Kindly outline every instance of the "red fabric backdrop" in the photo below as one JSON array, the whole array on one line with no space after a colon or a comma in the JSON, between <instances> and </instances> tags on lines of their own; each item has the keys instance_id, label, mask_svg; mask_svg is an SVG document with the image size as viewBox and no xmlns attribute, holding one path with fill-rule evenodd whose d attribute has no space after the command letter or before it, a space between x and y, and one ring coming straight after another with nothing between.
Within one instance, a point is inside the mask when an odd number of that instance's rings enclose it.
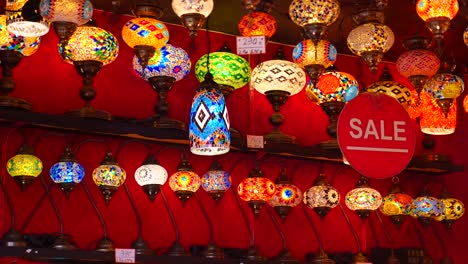
<instances>
[{"instance_id":1,"label":"red fabric backdrop","mask_svg":"<svg viewBox=\"0 0 468 264\"><path fill-rule=\"evenodd\" d=\"M61 61L57 52L57 36L52 32L43 37L39 51L31 57L26 57L14 71L17 87L13 95L27 100L33 104L33 111L57 114L83 106L78 94L82 81L72 66ZM131 64L133 52L121 39L121 28L129 17L96 11L94 17L99 26L113 33L120 42L120 54L115 62L104 67L95 79L94 85L98 94L93 103L95 107L107 110L118 116L145 118L152 115L156 96L150 85L133 74ZM120 187L107 208L99 191L91 179L92 170L101 163L107 147L99 142L84 145L77 153L77 159L86 169L85 180L107 224L109 235L117 247L129 247L136 237L137 231L136 221L124 190ZM169 248L174 239L174 232L160 196L152 204L134 180L133 173L145 159L148 150L142 145L131 143L121 151L117 161L127 172L127 182L143 220L144 237L153 249ZM81 248L93 247L96 240L102 237L101 226L81 186L77 187L67 200L58 188L54 186L52 193L64 220L65 230ZM319 107L308 101L304 91L286 101L281 111L286 118L281 130L297 137L298 144L313 145L327 139L326 130L328 119ZM249 235L231 191L229 191L217 206L204 191L198 193L213 223L216 241L219 246L245 248L249 246ZM234 91L227 100L232 126L244 134L264 134L270 131L269 117L272 112L271 106L263 95L254 92L254 104L249 104L248 86ZM187 249L191 245L208 243L208 228L199 207L194 199L190 199L184 208L167 184L163 188L180 229L182 243ZM400 178L405 190L414 198L426 183L436 197L439 193L445 180L452 194L468 205L466 173L454 173L438 177L404 172ZM314 212L310 212L313 221L319 227L326 252L357 251L357 246L341 212L336 207L322 222ZM281 226L286 236L288 247L296 259L303 259L307 252L317 252L317 241L301 210L296 207ZM296 185L303 191L310 187L318 172L318 162L290 158L284 159L266 156L260 165L266 176L275 180L283 163ZM443 254L432 228L424 229L413 221L406 221L399 230L385 217L384 222L392 237L395 247L422 247L414 226L423 233L423 241L430 255L438 262ZM248 214L254 228L256 245L264 256L272 257L282 249L281 237L276 233L272 222L264 209L255 222L247 203L243 203L243 208ZM38 179L23 194L2 166L2 176L12 197L17 217L17 229L21 226L34 205L44 191ZM177 82L169 93L170 117L188 122L191 101L198 83L193 73L181 81ZM47 131L29 128L26 132L28 142L35 145L36 153L44 162L44 175L49 184L48 170L58 159L64 147L64 140L60 137L39 138ZM468 147L464 138L468 128L468 118L459 106L458 128L454 135L437 137L436 150L450 154L454 162L468 166L468 160L462 151ZM456 222L452 232L446 232L440 223L433 224L456 264L466 263L463 252L468 231L467 216ZM191 56L193 65L207 51L206 34L201 30L195 41L195 48L191 49L190 39L185 28L169 24L170 42L187 50ZM324 171L342 196L341 204L345 194L354 187L359 175L349 167L340 164L324 163ZM232 175L234 189L253 167L254 155L234 152L219 157L220 164L227 170L235 164ZM58 233L58 223L50 203L45 201L24 233ZM353 75L362 86L367 86L375 79L358 57L339 56L336 67ZM377 246L390 247L374 214L365 224L366 235L360 239L366 242L366 249ZM158 159L170 174L174 173L180 160L180 150L169 148L160 153ZM220 33L210 33L211 49L216 51L225 43L235 50L235 37ZM8 139L2 164L15 153L21 143L20 132L13 132ZM197 173L201 175L209 169L212 158L190 155L189 159ZM3 196L1 196L0 234L4 233L10 227L9 214ZM259 61L271 59L278 48L277 44L269 43L266 55L246 57L254 67ZM386 195L390 187L391 180L370 180L371 185ZM361 222L355 213L345 208L354 228L360 236ZM393 64L389 64L391 73L396 80L408 85L408 81L398 74ZM105 138L114 153L122 139ZM287 58L291 57L292 47L283 47ZM9 129L1 129L1 138L4 142ZM93 136L79 135L74 140L79 141ZM163 145L154 144L151 148L160 149ZM249 111L253 111L253 120L249 119ZM419 143L417 153L422 150ZM423 138L419 133L418 142Z\"/></svg>"}]
</instances>

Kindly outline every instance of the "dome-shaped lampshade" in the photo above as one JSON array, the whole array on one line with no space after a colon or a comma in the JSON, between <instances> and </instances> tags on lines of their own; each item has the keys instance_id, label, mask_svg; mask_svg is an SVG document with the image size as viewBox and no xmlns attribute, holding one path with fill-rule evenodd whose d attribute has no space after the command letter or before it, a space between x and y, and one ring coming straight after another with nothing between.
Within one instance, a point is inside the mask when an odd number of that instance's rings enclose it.
<instances>
[{"instance_id":1,"label":"dome-shaped lampshade","mask_svg":"<svg viewBox=\"0 0 468 264\"><path fill-rule=\"evenodd\" d=\"M414 49L405 52L399 56L396 63L397 69L400 74L406 77L417 76L423 76L430 77L436 74L439 69L440 65L440 61L436 54L428 50L418 49Z\"/></svg>"},{"instance_id":2,"label":"dome-shaped lampshade","mask_svg":"<svg viewBox=\"0 0 468 264\"><path fill-rule=\"evenodd\" d=\"M240 21L238 25L239 31L242 36L250 37L251 36L264 36L269 38L275 34L277 27L276 19L271 15L267 13L263 12L252 12L243 16Z\"/></svg>"},{"instance_id":3,"label":"dome-shaped lampshade","mask_svg":"<svg viewBox=\"0 0 468 264\"><path fill-rule=\"evenodd\" d=\"M156 50L162 48L168 42L169 38L169 32L167 28L164 23L158 20L152 18L144 17L139 18L134 18L130 20L126 23L122 29L122 37L125 43L132 48L136 46L150 46L156 49Z\"/></svg>"},{"instance_id":4,"label":"dome-shaped lampshade","mask_svg":"<svg viewBox=\"0 0 468 264\"><path fill-rule=\"evenodd\" d=\"M324 24L328 26L335 22L339 16L340 12L340 8L339 1L335 0L293 0L289 7L289 15L293 22L302 27L308 24Z\"/></svg>"},{"instance_id":5,"label":"dome-shaped lampshade","mask_svg":"<svg viewBox=\"0 0 468 264\"><path fill-rule=\"evenodd\" d=\"M280 183L275 185L275 192L272 198L268 202L270 206L274 207L276 211L282 220L285 220L291 208L295 207L300 204L303 198L302 192L296 185L288 183Z\"/></svg>"},{"instance_id":6,"label":"dome-shaped lampshade","mask_svg":"<svg viewBox=\"0 0 468 264\"><path fill-rule=\"evenodd\" d=\"M316 185L308 189L304 194L303 203L308 207L315 210L319 216L323 218L329 211L331 209L336 207L339 203L340 199L340 195L336 189L332 186L328 185Z\"/></svg>"},{"instance_id":7,"label":"dome-shaped lampshade","mask_svg":"<svg viewBox=\"0 0 468 264\"><path fill-rule=\"evenodd\" d=\"M59 161L59 162L54 164L50 169L50 176L55 183L58 184L62 191L68 196L69 192L74 189L74 187L82 181L85 175L85 171L83 166L79 163L75 159L73 154L69 148L66 148Z\"/></svg>"},{"instance_id":8,"label":"dome-shaped lampshade","mask_svg":"<svg viewBox=\"0 0 468 264\"><path fill-rule=\"evenodd\" d=\"M29 146L23 145L20 149L16 155L9 159L6 165L7 172L13 177L18 184L19 184L23 191L25 191L27 186L28 186L32 183L34 179L40 175L43 169L43 165L41 160L33 154L32 150Z\"/></svg>"},{"instance_id":9,"label":"dome-shaped lampshade","mask_svg":"<svg viewBox=\"0 0 468 264\"><path fill-rule=\"evenodd\" d=\"M368 217L371 211L377 210L382 204L382 198L379 192L373 188L365 187L359 187L352 190L346 194L345 203L347 207L351 210L356 211L360 217L364 219Z\"/></svg>"},{"instance_id":10,"label":"dome-shaped lampshade","mask_svg":"<svg viewBox=\"0 0 468 264\"><path fill-rule=\"evenodd\" d=\"M410 213L413 200L412 197L404 193L391 193L383 198L383 201L380 207L380 211L384 214L391 217L393 222L398 225L402 223L402 216L406 216Z\"/></svg>"},{"instance_id":11,"label":"dome-shaped lampshade","mask_svg":"<svg viewBox=\"0 0 468 264\"><path fill-rule=\"evenodd\" d=\"M166 169L160 165L156 163L154 159L150 158L145 161L143 165L138 168L135 172L135 179L137 183L141 186L152 202L154 200L157 194L160 190L161 186L165 184L168 178L168 173Z\"/></svg>"},{"instance_id":12,"label":"dome-shaped lampshade","mask_svg":"<svg viewBox=\"0 0 468 264\"><path fill-rule=\"evenodd\" d=\"M293 50L292 57L293 61L303 68L306 68L307 65L320 65L324 67L322 68L327 68L334 64L337 58L337 50L329 41L325 40L321 40L315 45L312 40L306 39L297 44Z\"/></svg>"},{"instance_id":13,"label":"dome-shaped lampshade","mask_svg":"<svg viewBox=\"0 0 468 264\"><path fill-rule=\"evenodd\" d=\"M173 0L172 3L172 8L174 12L178 17L183 17L181 16L193 13L197 13L203 15L204 17L208 17L211 13L213 9L214 5L214 1L212 0L189 0L191 1L183 0Z\"/></svg>"},{"instance_id":14,"label":"dome-shaped lampshade","mask_svg":"<svg viewBox=\"0 0 468 264\"><path fill-rule=\"evenodd\" d=\"M269 201L274 195L276 190L275 185L270 179L263 177L263 175L259 168L255 168L252 172L250 177L245 179L239 184L238 189L238 194L241 199L249 203L255 215L257 216L265 203Z\"/></svg>"},{"instance_id":15,"label":"dome-shaped lampshade","mask_svg":"<svg viewBox=\"0 0 468 264\"><path fill-rule=\"evenodd\" d=\"M191 171L178 171L171 175L169 179L169 185L171 189L175 192L180 199L184 202L190 198L192 194L196 192L199 188L201 184L200 177L195 172Z\"/></svg>"},{"instance_id":16,"label":"dome-shaped lampshade","mask_svg":"<svg viewBox=\"0 0 468 264\"><path fill-rule=\"evenodd\" d=\"M432 19L442 17L447 18L451 21L455 16L459 9L458 0L419 0L416 5L416 9L417 13L424 21L428 21Z\"/></svg>"},{"instance_id":17,"label":"dome-shaped lampshade","mask_svg":"<svg viewBox=\"0 0 468 264\"><path fill-rule=\"evenodd\" d=\"M102 193L105 199L106 204L110 204L109 203L112 197L115 192L125 181L126 177L126 173L124 169L117 164L113 158L111 153L107 153L101 165L94 169L92 176L94 182L98 186Z\"/></svg>"},{"instance_id":18,"label":"dome-shaped lampshade","mask_svg":"<svg viewBox=\"0 0 468 264\"><path fill-rule=\"evenodd\" d=\"M409 107L412 102L412 94L409 88L395 81L387 80L382 80L384 81L379 81L372 84L367 88L367 92L374 92L383 93L395 99L406 109Z\"/></svg>"},{"instance_id":19,"label":"dome-shaped lampshade","mask_svg":"<svg viewBox=\"0 0 468 264\"><path fill-rule=\"evenodd\" d=\"M91 19L93 12L93 6L90 0L41 0L40 5L40 13L44 18L50 22L69 22L73 23L77 25L82 25L86 23Z\"/></svg>"},{"instance_id":20,"label":"dome-shaped lampshade","mask_svg":"<svg viewBox=\"0 0 468 264\"><path fill-rule=\"evenodd\" d=\"M214 52L209 54L209 68L215 82L219 85L231 86L234 90L243 87L250 79L251 68L249 63L243 58L235 54L228 52ZM195 63L195 75L200 82L204 81L207 70L207 53Z\"/></svg>"},{"instance_id":21,"label":"dome-shaped lampshade","mask_svg":"<svg viewBox=\"0 0 468 264\"><path fill-rule=\"evenodd\" d=\"M446 116L444 112L438 104L436 100L432 99L426 92L422 92L420 96L421 97L420 116L420 127L422 132L426 134L437 135L446 135L453 134L455 131L457 123L457 104L455 103L451 105Z\"/></svg>"},{"instance_id":22,"label":"dome-shaped lampshade","mask_svg":"<svg viewBox=\"0 0 468 264\"><path fill-rule=\"evenodd\" d=\"M435 220L440 221L441 221L445 224L448 229L451 229L452 225L453 225L454 221L459 219L464 215L465 209L463 202L458 199L454 198L441 198L440 201L444 204L444 208L443 212L440 216L435 218Z\"/></svg>"},{"instance_id":23,"label":"dome-shaped lampshade","mask_svg":"<svg viewBox=\"0 0 468 264\"><path fill-rule=\"evenodd\" d=\"M0 15L0 50L11 50L19 52L25 56L30 56L34 54L39 48L41 37L26 37L13 34L9 32L6 27L6 21L7 17L4 15Z\"/></svg>"},{"instance_id":24,"label":"dome-shaped lampshade","mask_svg":"<svg viewBox=\"0 0 468 264\"><path fill-rule=\"evenodd\" d=\"M306 94L309 99L313 102L319 104L327 102L348 102L357 96L359 92L359 85L355 78L351 75L347 73L343 72L332 71L330 72L326 72L321 75L316 86L313 85L309 82L306 88Z\"/></svg>"},{"instance_id":25,"label":"dome-shaped lampshade","mask_svg":"<svg viewBox=\"0 0 468 264\"><path fill-rule=\"evenodd\" d=\"M224 171L218 164L214 164L209 171L204 174L201 179L202 187L205 191L209 193L212 198L216 201L220 200L223 196L225 192L230 188L232 183L231 176L228 172Z\"/></svg>"},{"instance_id":26,"label":"dome-shaped lampshade","mask_svg":"<svg viewBox=\"0 0 468 264\"><path fill-rule=\"evenodd\" d=\"M101 28L89 26L79 26L69 40L67 44L63 49L59 49L60 54L65 61L71 64L75 61L85 61L89 60L101 62L106 65L112 62L117 58L119 51L119 45L117 39L109 32Z\"/></svg>"},{"instance_id":27,"label":"dome-shaped lampshade","mask_svg":"<svg viewBox=\"0 0 468 264\"><path fill-rule=\"evenodd\" d=\"M305 72L295 63L284 60L268 60L270 61L265 61L256 66L252 72L250 83L250 87L263 94L270 91L275 91L277 90L287 92L291 96L297 94L304 88L306 81Z\"/></svg>"},{"instance_id":28,"label":"dome-shaped lampshade","mask_svg":"<svg viewBox=\"0 0 468 264\"><path fill-rule=\"evenodd\" d=\"M178 81L182 79L190 73L191 67L191 62L189 57L185 50L181 48L174 46L170 44L167 44L160 49L161 50L156 51L154 56L150 58L147 66L144 70L140 63L140 60L134 55L133 62L133 67L138 76L145 80L147 80L152 77L161 76L166 76L171 77Z\"/></svg>"},{"instance_id":29,"label":"dome-shaped lampshade","mask_svg":"<svg viewBox=\"0 0 468 264\"><path fill-rule=\"evenodd\" d=\"M430 196L421 196L414 199L412 204L410 216L414 217L419 219L422 223L426 225L430 223L433 218L439 217L443 214L444 210L444 203L438 199Z\"/></svg>"},{"instance_id":30,"label":"dome-shaped lampshade","mask_svg":"<svg viewBox=\"0 0 468 264\"><path fill-rule=\"evenodd\" d=\"M453 99L459 96L463 92L464 88L464 83L462 79L456 75L448 73L442 73L434 75L431 79L430 78L427 82L425 86L425 91L434 99Z\"/></svg>"}]
</instances>

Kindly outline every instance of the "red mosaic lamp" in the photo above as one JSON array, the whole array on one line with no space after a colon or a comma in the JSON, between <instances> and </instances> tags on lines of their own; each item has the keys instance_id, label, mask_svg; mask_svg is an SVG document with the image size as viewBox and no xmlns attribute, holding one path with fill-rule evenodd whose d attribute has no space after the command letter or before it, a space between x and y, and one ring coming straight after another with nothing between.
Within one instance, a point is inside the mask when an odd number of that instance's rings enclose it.
<instances>
[{"instance_id":1,"label":"red mosaic lamp","mask_svg":"<svg viewBox=\"0 0 468 264\"><path fill-rule=\"evenodd\" d=\"M276 189L274 183L268 178L264 177L263 173L257 165L251 172L248 178L244 179L238 186L238 194L241 199L247 202L252 209L255 216L257 217L263 207L275 194Z\"/></svg>"},{"instance_id":2,"label":"red mosaic lamp","mask_svg":"<svg viewBox=\"0 0 468 264\"><path fill-rule=\"evenodd\" d=\"M240 21L238 25L239 31L241 35L246 37L255 36L264 36L268 39L273 36L277 29L277 23L275 17L267 13L263 12L252 12L243 16Z\"/></svg>"}]
</instances>

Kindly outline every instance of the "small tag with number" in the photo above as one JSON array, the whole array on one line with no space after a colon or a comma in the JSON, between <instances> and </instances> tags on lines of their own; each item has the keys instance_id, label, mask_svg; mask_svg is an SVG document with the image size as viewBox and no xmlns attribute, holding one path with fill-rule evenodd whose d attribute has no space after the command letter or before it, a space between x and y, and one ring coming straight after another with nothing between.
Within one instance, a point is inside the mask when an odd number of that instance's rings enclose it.
<instances>
[{"instance_id":1,"label":"small tag with number","mask_svg":"<svg viewBox=\"0 0 468 264\"><path fill-rule=\"evenodd\" d=\"M135 249L122 249L116 248L115 251L115 262L118 263L135 263Z\"/></svg>"},{"instance_id":2,"label":"small tag with number","mask_svg":"<svg viewBox=\"0 0 468 264\"><path fill-rule=\"evenodd\" d=\"M239 36L236 38L237 44L237 55L256 54L264 54L266 51L266 45L265 36L240 37Z\"/></svg>"},{"instance_id":3,"label":"small tag with number","mask_svg":"<svg viewBox=\"0 0 468 264\"><path fill-rule=\"evenodd\" d=\"M263 149L264 147L264 140L263 136L253 135L247 135L247 147L250 148L256 148Z\"/></svg>"}]
</instances>

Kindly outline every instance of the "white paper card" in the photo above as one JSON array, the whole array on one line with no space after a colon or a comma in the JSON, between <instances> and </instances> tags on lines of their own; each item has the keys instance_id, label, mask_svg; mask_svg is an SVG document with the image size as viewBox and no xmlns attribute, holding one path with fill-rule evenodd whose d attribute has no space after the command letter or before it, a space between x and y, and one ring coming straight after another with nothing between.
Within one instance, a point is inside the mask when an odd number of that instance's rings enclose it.
<instances>
[{"instance_id":1,"label":"white paper card","mask_svg":"<svg viewBox=\"0 0 468 264\"><path fill-rule=\"evenodd\" d=\"M250 148L260 148L260 149L264 148L264 140L263 136L253 135L247 135L247 147Z\"/></svg>"},{"instance_id":2,"label":"white paper card","mask_svg":"<svg viewBox=\"0 0 468 264\"><path fill-rule=\"evenodd\" d=\"M135 249L122 249L116 248L115 251L115 262L118 263L135 263Z\"/></svg>"},{"instance_id":3,"label":"white paper card","mask_svg":"<svg viewBox=\"0 0 468 264\"><path fill-rule=\"evenodd\" d=\"M264 54L266 51L266 45L265 36L261 36L243 37L238 36L236 39L237 43L237 54L239 55L254 54Z\"/></svg>"}]
</instances>

